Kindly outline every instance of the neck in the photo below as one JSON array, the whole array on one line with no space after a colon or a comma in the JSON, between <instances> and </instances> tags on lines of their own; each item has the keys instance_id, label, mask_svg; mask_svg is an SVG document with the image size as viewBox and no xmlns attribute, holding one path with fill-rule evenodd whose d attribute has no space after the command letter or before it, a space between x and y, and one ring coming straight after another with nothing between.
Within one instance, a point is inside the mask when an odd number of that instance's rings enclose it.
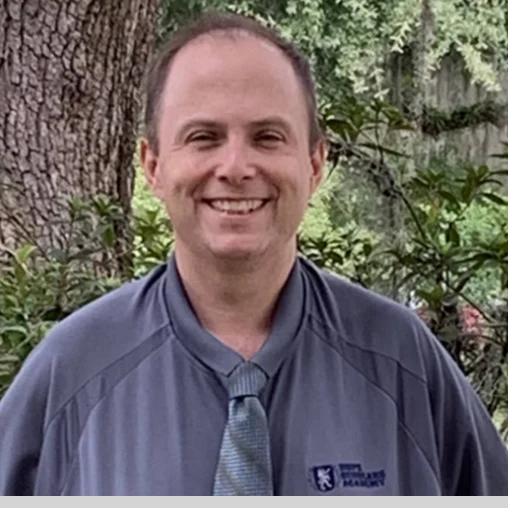
<instances>
[{"instance_id":1,"label":"neck","mask_svg":"<svg viewBox=\"0 0 508 508\"><path fill-rule=\"evenodd\" d=\"M262 346L266 340L270 331L277 300L294 264L296 256L296 245L288 246L286 252L254 260L204 259L202 254L197 255L175 244L175 254L179 273L189 299L202 326L228 346L247 359L251 358Z\"/></svg>"}]
</instances>

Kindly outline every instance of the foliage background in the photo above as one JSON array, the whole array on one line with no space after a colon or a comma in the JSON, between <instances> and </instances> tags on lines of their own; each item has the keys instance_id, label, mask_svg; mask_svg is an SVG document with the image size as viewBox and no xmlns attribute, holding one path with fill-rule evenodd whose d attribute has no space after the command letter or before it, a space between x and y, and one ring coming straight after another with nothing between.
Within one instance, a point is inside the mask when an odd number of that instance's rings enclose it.
<instances>
[{"instance_id":1,"label":"foliage background","mask_svg":"<svg viewBox=\"0 0 508 508\"><path fill-rule=\"evenodd\" d=\"M503 133L508 95L501 85L508 60L508 6L505 0L386 0L243 0L234 4L223 0L165 0L158 30L160 40L205 9L226 10L248 14L281 31L308 55L317 79L320 113L331 148L327 177L311 203L299 232L299 249L320 266L410 306L425 320L472 382L504 435L508 438L508 227L506 151L501 150L479 163L461 155L460 147L442 143L444 135L492 124ZM108 263L116 246L116 223L129 220L134 234L133 245L126 245L124 255L133 262L132 277L140 277L166 259L172 245L171 226L160 203L151 196L137 163L132 216L126 218L118 207L102 196L63 203L73 225L63 244L42 252L29 243L14 251L3 249L0 255L0 395L5 392L22 362L53 324L94 299L128 281L125 276L110 272ZM481 88L487 98L482 103L439 110L432 94L435 76L446 57L461 61L470 84ZM393 83L394 68L403 69L403 79Z\"/></svg>"}]
</instances>

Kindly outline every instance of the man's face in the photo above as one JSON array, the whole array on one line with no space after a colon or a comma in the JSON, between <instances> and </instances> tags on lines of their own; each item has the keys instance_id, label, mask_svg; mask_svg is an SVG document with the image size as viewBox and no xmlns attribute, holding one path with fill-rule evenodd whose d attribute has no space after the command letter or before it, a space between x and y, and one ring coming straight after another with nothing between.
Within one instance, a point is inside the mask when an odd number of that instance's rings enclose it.
<instances>
[{"instance_id":1,"label":"man's face","mask_svg":"<svg viewBox=\"0 0 508 508\"><path fill-rule=\"evenodd\" d=\"M268 43L247 35L233 38L218 35L193 41L179 52L173 62L163 95L158 128L159 150L158 155L143 141L141 159L149 182L156 196L164 202L174 228L176 249L199 255L213 255L223 258L256 257L264 254L283 255L293 249L295 234L305 212L309 198L321 179L325 153L322 142L312 154L309 148L309 124L303 92L291 65L280 51Z\"/></svg>"}]
</instances>

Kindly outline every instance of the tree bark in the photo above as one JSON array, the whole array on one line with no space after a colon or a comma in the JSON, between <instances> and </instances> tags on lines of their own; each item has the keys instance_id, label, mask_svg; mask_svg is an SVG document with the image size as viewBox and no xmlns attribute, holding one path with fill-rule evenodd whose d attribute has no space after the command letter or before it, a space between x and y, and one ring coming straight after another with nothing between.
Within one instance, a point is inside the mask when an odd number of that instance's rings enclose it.
<instances>
[{"instance_id":1,"label":"tree bark","mask_svg":"<svg viewBox=\"0 0 508 508\"><path fill-rule=\"evenodd\" d=\"M412 102L412 116L417 119L422 117L424 105L428 104L429 96L429 82L431 78L427 60L431 44L434 37L434 16L431 5L430 0L421 0L420 22L418 38L418 44L414 56L414 81L415 95Z\"/></svg>"},{"instance_id":2,"label":"tree bark","mask_svg":"<svg viewBox=\"0 0 508 508\"><path fill-rule=\"evenodd\" d=\"M43 248L57 247L67 233L68 221L53 222L62 217L61 201L76 195L85 196L104 194L120 205L128 218L134 182L133 156L141 107L139 91L146 64L155 41L160 0L4 0L0 10L0 242L11 248L29 239ZM129 235L125 227L120 235Z\"/></svg>"}]
</instances>

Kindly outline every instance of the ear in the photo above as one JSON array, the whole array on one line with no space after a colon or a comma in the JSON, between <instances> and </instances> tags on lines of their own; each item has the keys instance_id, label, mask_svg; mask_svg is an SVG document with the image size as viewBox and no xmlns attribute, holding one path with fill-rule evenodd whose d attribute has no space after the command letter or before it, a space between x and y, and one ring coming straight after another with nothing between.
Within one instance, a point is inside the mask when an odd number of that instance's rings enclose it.
<instances>
[{"instance_id":1,"label":"ear","mask_svg":"<svg viewBox=\"0 0 508 508\"><path fill-rule=\"evenodd\" d=\"M319 186L323 178L325 164L327 159L328 149L327 143L325 139L320 139L317 143L314 150L311 154L311 161L312 171L310 185L310 195L312 196L316 190Z\"/></svg>"},{"instance_id":2,"label":"ear","mask_svg":"<svg viewBox=\"0 0 508 508\"><path fill-rule=\"evenodd\" d=\"M147 182L155 197L162 199L163 195L162 184L160 176L160 169L158 156L155 151L146 138L142 138L140 142L140 161L144 171L144 175Z\"/></svg>"}]
</instances>

